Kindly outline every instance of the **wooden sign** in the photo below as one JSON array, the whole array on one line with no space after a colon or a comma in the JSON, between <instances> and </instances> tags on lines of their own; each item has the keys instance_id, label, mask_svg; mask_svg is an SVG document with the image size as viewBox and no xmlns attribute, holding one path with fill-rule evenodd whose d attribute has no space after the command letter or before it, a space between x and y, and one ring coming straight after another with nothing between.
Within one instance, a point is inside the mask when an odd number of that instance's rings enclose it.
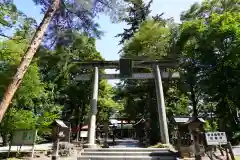
<instances>
[{"instance_id":1,"label":"wooden sign","mask_svg":"<svg viewBox=\"0 0 240 160\"><path fill-rule=\"evenodd\" d=\"M35 143L37 135L37 130L35 129L19 129L21 130L16 130L13 135L13 137L11 141L11 144L9 145L8 158L9 156L11 151L11 147L12 145L19 146L20 146L19 150L18 151L19 153L21 146L32 146L32 152L31 156L33 159L34 155Z\"/></svg>"},{"instance_id":2,"label":"wooden sign","mask_svg":"<svg viewBox=\"0 0 240 160\"><path fill-rule=\"evenodd\" d=\"M36 136L37 135L36 130L18 130L14 133L13 137L12 142L11 141L12 145L24 146L25 145L34 145L35 140Z\"/></svg>"}]
</instances>

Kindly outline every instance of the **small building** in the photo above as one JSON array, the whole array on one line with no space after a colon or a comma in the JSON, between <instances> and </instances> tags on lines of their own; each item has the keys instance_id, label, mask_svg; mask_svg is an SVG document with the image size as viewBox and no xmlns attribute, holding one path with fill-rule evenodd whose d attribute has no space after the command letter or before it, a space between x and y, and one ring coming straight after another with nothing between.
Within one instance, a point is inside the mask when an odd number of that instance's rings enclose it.
<instances>
[{"instance_id":1,"label":"small building","mask_svg":"<svg viewBox=\"0 0 240 160\"><path fill-rule=\"evenodd\" d=\"M56 119L56 120L53 121L51 125L52 127L52 134L53 138L59 137L61 141L68 142L70 142L71 132L71 124L68 122L64 122L61 120Z\"/></svg>"},{"instance_id":2,"label":"small building","mask_svg":"<svg viewBox=\"0 0 240 160\"><path fill-rule=\"evenodd\" d=\"M113 126L116 127L116 136L119 137L126 138L133 137L134 133L133 126L133 124L136 122L128 119L128 118L119 117L115 117L110 119L110 126L108 127L112 128Z\"/></svg>"},{"instance_id":3,"label":"small building","mask_svg":"<svg viewBox=\"0 0 240 160\"><path fill-rule=\"evenodd\" d=\"M192 154L194 154L200 150L200 152L204 152L205 139L204 136L204 128L203 128L205 121L203 118L182 117L181 117L175 117L174 120L174 129L171 136L172 137L171 140L173 145L180 151L183 156L183 157L187 155L189 157L191 157Z\"/></svg>"}]
</instances>

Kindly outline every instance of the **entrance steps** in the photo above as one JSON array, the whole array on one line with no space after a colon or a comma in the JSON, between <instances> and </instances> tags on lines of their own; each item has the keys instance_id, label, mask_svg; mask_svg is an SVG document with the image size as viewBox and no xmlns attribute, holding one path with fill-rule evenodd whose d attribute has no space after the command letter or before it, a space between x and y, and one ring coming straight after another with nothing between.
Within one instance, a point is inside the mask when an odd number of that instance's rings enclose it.
<instances>
[{"instance_id":1,"label":"entrance steps","mask_svg":"<svg viewBox=\"0 0 240 160\"><path fill-rule=\"evenodd\" d=\"M166 148L95 148L97 149L91 148L88 148L84 149L80 156L79 155L78 160L177 160L178 158L178 154L175 152L173 152Z\"/></svg>"}]
</instances>

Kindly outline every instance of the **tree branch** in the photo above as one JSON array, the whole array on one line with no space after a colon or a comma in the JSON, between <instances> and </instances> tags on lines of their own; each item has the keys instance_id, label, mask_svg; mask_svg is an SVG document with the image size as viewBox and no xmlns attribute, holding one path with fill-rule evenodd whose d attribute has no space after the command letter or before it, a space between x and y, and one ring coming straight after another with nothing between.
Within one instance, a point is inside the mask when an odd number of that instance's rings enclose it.
<instances>
[{"instance_id":1,"label":"tree branch","mask_svg":"<svg viewBox=\"0 0 240 160\"><path fill-rule=\"evenodd\" d=\"M81 17L75 12L74 12L67 8L67 7L63 1L61 1L61 3L66 10L71 13L76 15L79 19L83 18Z\"/></svg>"},{"instance_id":2,"label":"tree branch","mask_svg":"<svg viewBox=\"0 0 240 160\"><path fill-rule=\"evenodd\" d=\"M0 33L0 36L6 38L10 39L11 40L17 40L4 34Z\"/></svg>"},{"instance_id":3,"label":"tree branch","mask_svg":"<svg viewBox=\"0 0 240 160\"><path fill-rule=\"evenodd\" d=\"M99 2L111 9L113 9L111 6L105 3L101 0L99 0Z\"/></svg>"},{"instance_id":4,"label":"tree branch","mask_svg":"<svg viewBox=\"0 0 240 160\"><path fill-rule=\"evenodd\" d=\"M10 40L16 40L14 41L19 40L23 40L23 38L14 38L6 35L2 33L0 33L0 37L2 37L6 38Z\"/></svg>"}]
</instances>

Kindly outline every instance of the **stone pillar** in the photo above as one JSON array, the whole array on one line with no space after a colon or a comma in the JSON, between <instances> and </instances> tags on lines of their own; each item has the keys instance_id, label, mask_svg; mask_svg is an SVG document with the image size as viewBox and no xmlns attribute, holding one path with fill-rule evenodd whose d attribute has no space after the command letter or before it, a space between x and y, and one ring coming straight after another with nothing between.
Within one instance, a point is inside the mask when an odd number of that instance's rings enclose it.
<instances>
[{"instance_id":1,"label":"stone pillar","mask_svg":"<svg viewBox=\"0 0 240 160\"><path fill-rule=\"evenodd\" d=\"M105 132L104 141L104 146L102 147L106 148L109 148L108 141L107 143L108 137L108 121L107 121L105 122L104 123L104 134Z\"/></svg>"},{"instance_id":2,"label":"stone pillar","mask_svg":"<svg viewBox=\"0 0 240 160\"><path fill-rule=\"evenodd\" d=\"M114 123L112 130L113 134L113 145L117 144L116 143L115 138L116 140L116 131L117 125L116 127Z\"/></svg>"},{"instance_id":3,"label":"stone pillar","mask_svg":"<svg viewBox=\"0 0 240 160\"><path fill-rule=\"evenodd\" d=\"M52 158L50 159L54 160L58 160L59 158L58 151L59 153L59 130L60 130L58 126L53 126L52 132L53 138L52 154Z\"/></svg>"},{"instance_id":4,"label":"stone pillar","mask_svg":"<svg viewBox=\"0 0 240 160\"><path fill-rule=\"evenodd\" d=\"M164 97L162 82L162 80L160 70L158 65L156 65L154 66L155 82L156 91L157 103L159 119L160 128L161 138L161 142L165 144L169 144L169 139L168 128L166 114L165 104Z\"/></svg>"},{"instance_id":5,"label":"stone pillar","mask_svg":"<svg viewBox=\"0 0 240 160\"><path fill-rule=\"evenodd\" d=\"M123 120L121 120L121 138L123 138Z\"/></svg>"},{"instance_id":6,"label":"stone pillar","mask_svg":"<svg viewBox=\"0 0 240 160\"><path fill-rule=\"evenodd\" d=\"M91 103L91 109L89 119L88 136L88 144L86 144L86 147L90 148L94 148L97 147L95 143L96 131L96 122L97 106L98 94L98 90L99 76L98 67L95 67L94 71L93 80L93 93Z\"/></svg>"}]
</instances>

